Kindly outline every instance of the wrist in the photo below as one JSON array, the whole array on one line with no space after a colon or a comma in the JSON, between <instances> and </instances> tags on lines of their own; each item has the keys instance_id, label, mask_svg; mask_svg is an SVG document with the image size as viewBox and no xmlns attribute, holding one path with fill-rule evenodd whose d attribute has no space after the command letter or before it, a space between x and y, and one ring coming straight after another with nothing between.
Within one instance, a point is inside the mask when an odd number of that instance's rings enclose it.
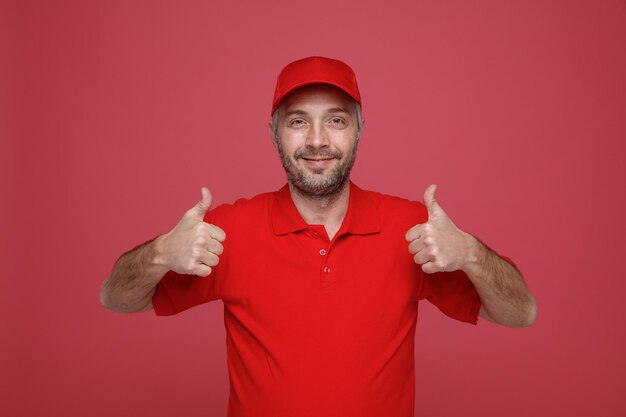
<instances>
[{"instance_id":1,"label":"wrist","mask_svg":"<svg viewBox=\"0 0 626 417\"><path fill-rule=\"evenodd\" d=\"M481 266L484 262L485 252L486 248L484 246L479 240L469 233L465 233L467 251L466 252L465 261L463 266L461 269L467 274L471 276L475 274L479 270Z\"/></svg>"},{"instance_id":2,"label":"wrist","mask_svg":"<svg viewBox=\"0 0 626 417\"><path fill-rule=\"evenodd\" d=\"M147 260L151 267L162 270L166 272L170 269L168 266L166 254L165 244L168 233L158 236L152 243L148 252L148 258Z\"/></svg>"}]
</instances>

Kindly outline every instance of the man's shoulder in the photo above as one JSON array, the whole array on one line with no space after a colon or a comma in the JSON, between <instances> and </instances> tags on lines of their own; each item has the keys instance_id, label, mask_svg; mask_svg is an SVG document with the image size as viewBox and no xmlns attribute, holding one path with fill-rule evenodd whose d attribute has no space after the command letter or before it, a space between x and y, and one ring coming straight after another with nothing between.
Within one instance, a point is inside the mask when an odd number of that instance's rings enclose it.
<instances>
[{"instance_id":1,"label":"man's shoulder","mask_svg":"<svg viewBox=\"0 0 626 417\"><path fill-rule=\"evenodd\" d=\"M415 218L422 218L427 219L427 212L426 208L422 202L412 200L402 197L381 192L362 189L357 187L359 193L364 200L374 203L377 207L382 217L397 216Z\"/></svg>"},{"instance_id":2,"label":"man's shoulder","mask_svg":"<svg viewBox=\"0 0 626 417\"><path fill-rule=\"evenodd\" d=\"M277 191L271 192L264 192L251 197L243 197L237 198L233 203L223 203L211 210L213 211L227 212L236 211L252 211L267 208L273 200Z\"/></svg>"}]
</instances>

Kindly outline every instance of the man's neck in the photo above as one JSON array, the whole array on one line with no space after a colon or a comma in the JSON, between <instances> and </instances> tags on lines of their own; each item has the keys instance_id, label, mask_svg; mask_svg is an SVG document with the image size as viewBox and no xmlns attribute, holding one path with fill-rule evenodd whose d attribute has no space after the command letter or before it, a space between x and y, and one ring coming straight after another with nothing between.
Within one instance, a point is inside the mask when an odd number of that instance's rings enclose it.
<instances>
[{"instance_id":1,"label":"man's neck","mask_svg":"<svg viewBox=\"0 0 626 417\"><path fill-rule=\"evenodd\" d=\"M299 213L307 224L323 224L331 241L340 228L348 209L350 193L350 182L347 181L337 192L327 196L315 196L304 194L290 183L289 186L291 197Z\"/></svg>"}]
</instances>

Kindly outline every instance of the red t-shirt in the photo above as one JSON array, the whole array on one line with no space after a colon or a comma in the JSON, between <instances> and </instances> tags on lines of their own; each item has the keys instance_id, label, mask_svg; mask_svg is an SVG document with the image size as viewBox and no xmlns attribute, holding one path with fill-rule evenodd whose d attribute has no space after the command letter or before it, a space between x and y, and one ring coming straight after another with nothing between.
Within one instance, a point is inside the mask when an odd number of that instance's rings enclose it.
<instances>
[{"instance_id":1,"label":"red t-shirt","mask_svg":"<svg viewBox=\"0 0 626 417\"><path fill-rule=\"evenodd\" d=\"M226 233L223 255L210 277L185 276L170 272L162 279L153 297L154 309L158 315L172 315L199 304L218 299L224 302L224 318L227 335L227 358L231 386L228 415L234 417L377 416L414 416L414 340L418 300L427 299L450 317L476 324L481 301L474 287L462 271L424 275L409 253L405 233L413 226L427 221L427 211L423 204L363 190L351 183L349 207L341 228L331 242L322 225L307 225L292 202L287 185L278 191L220 206L207 213L204 221L220 226Z\"/></svg>"}]
</instances>

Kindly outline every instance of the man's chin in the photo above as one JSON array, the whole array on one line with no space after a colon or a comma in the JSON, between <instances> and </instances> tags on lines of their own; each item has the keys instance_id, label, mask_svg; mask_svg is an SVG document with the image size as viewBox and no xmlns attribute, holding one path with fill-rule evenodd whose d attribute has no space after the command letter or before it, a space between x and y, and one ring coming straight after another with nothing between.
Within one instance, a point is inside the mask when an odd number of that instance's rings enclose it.
<instances>
[{"instance_id":1,"label":"man's chin","mask_svg":"<svg viewBox=\"0 0 626 417\"><path fill-rule=\"evenodd\" d=\"M349 176L349 172L342 172L341 165L342 160L338 159L332 160L331 164L323 164L326 166L312 166L302 159L297 159L290 164L282 163L287 173L288 179L292 186L304 195L319 197L328 197L341 191L345 185Z\"/></svg>"},{"instance_id":2,"label":"man's chin","mask_svg":"<svg viewBox=\"0 0 626 417\"><path fill-rule=\"evenodd\" d=\"M335 178L329 175L324 176L320 175L316 175L312 176L308 176L304 178L300 178L292 184L304 194L316 196L326 196L334 194L341 190L346 181L345 179Z\"/></svg>"}]
</instances>

